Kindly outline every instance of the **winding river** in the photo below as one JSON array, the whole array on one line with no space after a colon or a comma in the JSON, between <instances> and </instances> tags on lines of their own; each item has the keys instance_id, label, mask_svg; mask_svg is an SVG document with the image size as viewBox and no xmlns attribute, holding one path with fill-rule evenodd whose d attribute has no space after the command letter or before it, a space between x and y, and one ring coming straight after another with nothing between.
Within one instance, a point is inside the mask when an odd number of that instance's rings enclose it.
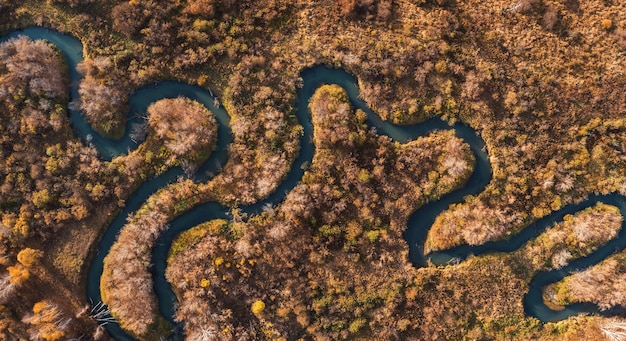
<instances>
[{"instance_id":1,"label":"winding river","mask_svg":"<svg viewBox=\"0 0 626 341\"><path fill-rule=\"evenodd\" d=\"M468 143L476 159L476 168L465 186L421 207L411 215L404 236L409 246L410 260L417 266L425 266L428 260L436 264L444 264L454 258L464 259L471 254L477 255L493 252L511 252L537 236L554 223L562 220L565 215L574 213L600 202L616 206L626 218L626 197L616 194L590 197L581 203L567 206L530 225L509 239L472 247L466 245L424 256L423 247L428 232L436 217L451 204L462 202L466 195L475 195L481 192L490 181L492 172L484 142L471 127L460 123L451 126L437 117L422 123L408 126L398 126L382 120L358 97L358 89L355 78L343 70L317 66L302 72L303 86L297 90L296 117L305 130L300 140L301 150L285 179L269 197L252 205L240 207L243 212L252 215L260 213L264 205L278 205L290 190L299 182L304 173L304 165L311 162L315 149L311 138L313 130L307 104L316 89L323 84L338 84L346 90L353 105L365 111L368 116L368 122L379 134L386 135L401 143L416 139L435 130L454 129L456 135ZM214 107L213 99L207 90L200 87L173 81L166 81L139 89L130 98L126 135L120 140L114 141L101 136L92 129L78 110L68 110L72 126L80 138L96 147L102 159L109 160L138 146L129 137L130 126L138 120L133 113L144 113L151 103L160 99L184 96L202 103L214 114L219 125L217 149L196 173L194 181L206 181L226 163L228 157L227 148L233 138L229 126L229 116L223 109ZM545 322L559 320L583 312L598 312L597 306L589 304L574 304L561 311L552 311L543 303L541 289L545 285L558 281L575 270L596 264L611 254L626 247L626 219L618 236L590 255L576 260L560 270L541 272L531 279L529 292L524 298L524 306L526 313ZM160 313L173 324L173 305L176 299L164 275L168 251L177 234L203 222L217 218L228 218L229 208L213 202L197 206L172 221L169 228L158 239L152 255L154 266L152 270L155 291L158 297ZM143 183L128 199L126 205L113 220L100 241L97 254L92 261L87 280L87 295L90 302L99 302L101 298L99 290L104 260L129 214L136 211L147 198L182 175L182 170L175 168ZM76 38L43 28L29 28L15 31L3 37L0 41L23 35L33 39L43 39L57 46L67 61L71 79L70 100L78 99L78 86L81 76L76 70L76 64L82 60L82 45ZM112 336L119 340L133 340L116 324L108 324L107 329ZM174 338L181 338L182 332L178 326Z\"/></svg>"}]
</instances>

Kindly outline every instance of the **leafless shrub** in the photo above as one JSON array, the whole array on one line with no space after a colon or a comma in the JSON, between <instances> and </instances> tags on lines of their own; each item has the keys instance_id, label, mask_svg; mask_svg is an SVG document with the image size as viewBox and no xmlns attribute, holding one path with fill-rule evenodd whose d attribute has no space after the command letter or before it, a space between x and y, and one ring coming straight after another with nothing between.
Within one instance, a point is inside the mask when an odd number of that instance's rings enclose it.
<instances>
[{"instance_id":1,"label":"leafless shrub","mask_svg":"<svg viewBox=\"0 0 626 341\"><path fill-rule=\"evenodd\" d=\"M147 121L143 121L145 122L137 123L133 123L131 126L131 130L129 134L130 137L133 142L138 143L142 141L146 138L148 132L148 128L149 126Z\"/></svg>"},{"instance_id":2,"label":"leafless shrub","mask_svg":"<svg viewBox=\"0 0 626 341\"><path fill-rule=\"evenodd\" d=\"M605 323L600 326L602 332L609 340L614 341L622 341L626 340L626 322L622 321L617 321L613 320Z\"/></svg>"}]
</instances>

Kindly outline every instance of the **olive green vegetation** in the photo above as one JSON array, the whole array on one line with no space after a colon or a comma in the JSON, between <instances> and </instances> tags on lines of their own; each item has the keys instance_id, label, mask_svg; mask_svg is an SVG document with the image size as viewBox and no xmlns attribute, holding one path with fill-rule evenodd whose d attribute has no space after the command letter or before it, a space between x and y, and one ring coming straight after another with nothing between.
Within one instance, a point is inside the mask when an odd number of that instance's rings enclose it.
<instances>
[{"instance_id":1,"label":"olive green vegetation","mask_svg":"<svg viewBox=\"0 0 626 341\"><path fill-rule=\"evenodd\" d=\"M169 252L168 261L173 258L179 253L187 249L192 247L200 241L208 233L221 234L225 234L225 232L228 228L228 221L220 219L221 220L213 220L201 225L199 225L180 234L173 243Z\"/></svg>"}]
</instances>

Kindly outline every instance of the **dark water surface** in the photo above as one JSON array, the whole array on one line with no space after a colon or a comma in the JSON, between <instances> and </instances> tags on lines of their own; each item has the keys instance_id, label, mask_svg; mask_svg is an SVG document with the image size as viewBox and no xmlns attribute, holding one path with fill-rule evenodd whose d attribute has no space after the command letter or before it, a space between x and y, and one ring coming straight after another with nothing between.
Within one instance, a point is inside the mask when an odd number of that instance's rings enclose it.
<instances>
[{"instance_id":1,"label":"dark water surface","mask_svg":"<svg viewBox=\"0 0 626 341\"><path fill-rule=\"evenodd\" d=\"M346 90L353 105L368 113L368 122L377 132L401 143L407 142L437 130L454 129L456 135L468 143L476 159L476 168L465 186L421 207L411 215L404 236L409 246L410 260L417 266L425 266L428 260L436 264L444 264L454 258L462 260L471 254L476 255L493 252L509 252L518 248L556 222L561 221L565 215L574 213L600 202L617 206L626 218L626 198L617 194L591 197L579 204L569 205L530 225L509 239L472 247L466 245L427 255L423 254L426 236L436 217L451 204L463 202L465 196L479 194L490 181L492 172L484 142L471 127L460 123L452 126L437 117L416 125L400 126L381 120L358 96L359 91L354 77L341 69L332 69L321 65L302 71L303 87L297 90L296 117L304 129L300 141L300 152L283 182L269 197L255 204L240 207L241 211L250 215L259 214L265 205L277 205L284 199L287 193L297 185L304 173L304 166L312 161L315 149L312 140L313 129L307 105L315 90L323 84L338 84ZM102 159L109 160L137 147L128 134L131 124L139 121L135 114L143 115L150 104L160 99L184 96L204 104L215 116L219 125L217 148L196 174L194 181L206 181L220 170L228 158L227 149L233 138L229 125L229 116L224 110L213 105L214 99L207 90L197 86L171 81L166 81L138 89L130 98L128 120L124 137L119 140L111 140L96 133L78 110L68 110L72 126L80 138L96 147ZM159 300L160 313L173 324L173 307L176 299L165 277L166 259L173 240L180 233L201 223L218 218L229 218L230 208L211 202L196 207L174 219L167 230L159 237L153 251L153 265L154 288ZM542 302L541 287L559 280L576 270L596 264L611 254L626 247L626 230L623 225L618 236L590 255L573 261L563 269L539 273L531 280L529 293L523 298L526 313L545 322L559 320L583 312L599 312L593 304L578 304L566 307L563 311L552 311ZM99 242L97 255L92 261L87 280L87 294L90 302L100 302L100 281L104 260L129 214L134 212L157 190L170 184L183 174L181 169L173 168L161 175L145 182L130 196L124 208L114 219ZM21 35L36 39L44 39L57 46L67 60L71 79L70 100L78 99L78 86L81 76L76 70L76 64L82 60L82 44L73 37L43 28L29 28L15 31L3 37L0 42ZM116 324L109 324L105 327L117 340L134 340ZM182 329L177 325L173 339L182 339Z\"/></svg>"}]
</instances>

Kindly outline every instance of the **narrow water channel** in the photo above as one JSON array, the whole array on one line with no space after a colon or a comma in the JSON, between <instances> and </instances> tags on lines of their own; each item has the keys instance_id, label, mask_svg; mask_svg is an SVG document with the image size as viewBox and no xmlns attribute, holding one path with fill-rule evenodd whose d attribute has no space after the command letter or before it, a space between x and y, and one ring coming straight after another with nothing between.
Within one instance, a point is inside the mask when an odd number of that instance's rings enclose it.
<instances>
[{"instance_id":1,"label":"narrow water channel","mask_svg":"<svg viewBox=\"0 0 626 341\"><path fill-rule=\"evenodd\" d=\"M295 187L304 174L303 165L311 162L315 151L311 136L313 129L307 104L316 89L323 84L338 84L346 90L353 105L368 113L368 122L380 134L386 135L401 143L405 143L436 130L454 129L456 135L468 143L476 159L476 168L465 186L421 207L411 215L404 236L409 245L410 259L416 267L425 266L428 259L436 264L444 264L453 258L464 259L471 254L476 255L493 252L509 252L518 248L556 222L562 220L565 215L575 213L598 202L619 206L622 215L626 217L626 198L617 194L601 196L592 196L580 204L569 205L530 225L508 240L487 243L476 247L462 246L424 256L423 249L426 236L436 217L451 204L462 202L465 196L479 194L490 181L492 172L484 142L471 127L460 123L451 126L437 117L422 123L406 126L398 126L382 120L358 97L358 89L355 77L340 69L334 69L323 66L316 66L302 71L303 87L297 90L296 117L305 130L300 140L301 150L285 179L269 197L255 204L241 207L242 211L250 215L260 214L263 206L279 204L290 190ZM79 111L68 109L70 120L73 128L81 139L94 145L102 158L107 161L137 147L129 138L130 125L136 121L135 113L144 114L151 103L160 99L184 96L204 104L215 116L219 124L217 149L198 171L195 181L208 181L227 161L227 149L233 138L229 126L229 116L224 110L213 106L213 100L208 91L197 86L171 81L166 81L138 89L130 98L126 135L120 140L114 141L101 136L92 129ZM169 229L160 236L153 250L153 268L154 286L159 302L160 313L173 323L173 305L176 299L164 275L168 251L174 239L179 233L206 221L218 218L227 218L230 209L219 204L211 202L196 207L173 220ZM531 280L529 293L523 298L526 313L545 322L563 319L581 312L597 312L597 306L588 304L573 305L562 311L551 311L542 301L541 288L566 276L572 271L596 264L614 252L626 248L626 229L622 228L617 239L612 240L590 255L579 259L557 271L541 272ZM125 207L113 220L98 245L98 253L92 261L87 277L87 294L90 301L95 303L101 300L99 287L104 258L108 253L128 215L134 212L157 190L169 184L182 174L181 169L170 169L163 174L142 184L129 198ZM43 39L57 46L67 61L71 79L70 101L78 99L78 86L81 77L75 67L82 59L82 45L76 38L43 28L29 28L15 31L3 37L0 41L23 35L33 39ZM107 329L116 340L133 340L115 324L108 324ZM182 332L178 327L174 339L182 338Z\"/></svg>"}]
</instances>

